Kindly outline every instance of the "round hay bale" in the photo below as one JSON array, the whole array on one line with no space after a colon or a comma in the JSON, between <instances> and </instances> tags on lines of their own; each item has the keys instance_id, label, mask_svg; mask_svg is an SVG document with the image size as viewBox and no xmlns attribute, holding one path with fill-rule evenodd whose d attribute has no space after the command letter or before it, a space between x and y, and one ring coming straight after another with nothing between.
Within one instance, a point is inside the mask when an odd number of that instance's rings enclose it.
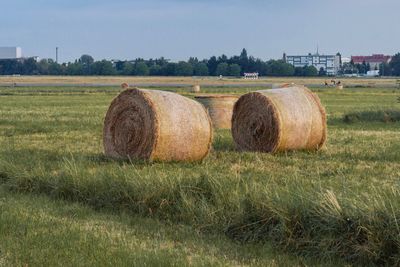
<instances>
[{"instance_id":1,"label":"round hay bale","mask_svg":"<svg viewBox=\"0 0 400 267\"><path fill-rule=\"evenodd\" d=\"M275 83L276 84L272 84L272 89L284 88L288 88L290 87L297 86L293 83L283 83L279 84Z\"/></svg>"},{"instance_id":2,"label":"round hay bale","mask_svg":"<svg viewBox=\"0 0 400 267\"><path fill-rule=\"evenodd\" d=\"M337 88L339 90L343 90L344 86L342 85L338 85Z\"/></svg>"},{"instance_id":3,"label":"round hay bale","mask_svg":"<svg viewBox=\"0 0 400 267\"><path fill-rule=\"evenodd\" d=\"M232 134L238 149L243 150L250 151L273 152L302 149L307 150L319 150L325 143L327 134L326 115L325 110L320 101L317 95L312 93L309 89L301 86L297 86L283 89L264 90L246 94L239 98L234 107L232 121Z\"/></svg>"},{"instance_id":4,"label":"round hay bale","mask_svg":"<svg viewBox=\"0 0 400 267\"><path fill-rule=\"evenodd\" d=\"M192 90L193 93L197 93L201 91L200 85L193 85Z\"/></svg>"},{"instance_id":5,"label":"round hay bale","mask_svg":"<svg viewBox=\"0 0 400 267\"><path fill-rule=\"evenodd\" d=\"M207 156L211 147L212 139L212 132L211 121L205 109L200 103L175 93L155 90L144 90L135 88L126 90L119 94L112 102L108 110L104 121L103 138L105 154L113 158L154 160L165 161L195 161L200 160Z\"/></svg>"},{"instance_id":6,"label":"round hay bale","mask_svg":"<svg viewBox=\"0 0 400 267\"><path fill-rule=\"evenodd\" d=\"M233 107L235 103L239 98L239 96L231 95L202 95L200 96L196 96L195 99L204 105L207 110L211 118L212 123L214 128L225 129L231 129L231 121L232 117Z\"/></svg>"}]
</instances>

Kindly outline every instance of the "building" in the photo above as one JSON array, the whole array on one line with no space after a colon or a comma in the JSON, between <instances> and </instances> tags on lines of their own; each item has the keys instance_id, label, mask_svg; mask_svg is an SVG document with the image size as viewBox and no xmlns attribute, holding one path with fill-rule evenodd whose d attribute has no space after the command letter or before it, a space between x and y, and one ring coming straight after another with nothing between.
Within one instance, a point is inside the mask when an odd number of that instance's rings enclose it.
<instances>
[{"instance_id":1,"label":"building","mask_svg":"<svg viewBox=\"0 0 400 267\"><path fill-rule=\"evenodd\" d=\"M22 49L19 47L0 47L0 60L3 59L18 59L22 58Z\"/></svg>"},{"instance_id":2,"label":"building","mask_svg":"<svg viewBox=\"0 0 400 267\"><path fill-rule=\"evenodd\" d=\"M367 71L366 76L369 77L378 77L380 75L380 71L378 70L369 70L371 71Z\"/></svg>"},{"instance_id":3,"label":"building","mask_svg":"<svg viewBox=\"0 0 400 267\"><path fill-rule=\"evenodd\" d=\"M257 72L253 73L244 73L244 79L258 79L259 77L259 73Z\"/></svg>"},{"instance_id":4,"label":"building","mask_svg":"<svg viewBox=\"0 0 400 267\"><path fill-rule=\"evenodd\" d=\"M391 56L380 54L374 54L371 56L352 56L351 59L354 64L363 64L365 61L365 63L370 65L371 70L379 69L379 66L384 63L386 64L390 62L391 58Z\"/></svg>"},{"instance_id":5,"label":"building","mask_svg":"<svg viewBox=\"0 0 400 267\"><path fill-rule=\"evenodd\" d=\"M319 72L321 68L326 71L327 75L337 75L340 69L341 65L341 56L339 53L336 55L321 55L317 53L313 54L309 53L308 55L303 55L287 56L284 53L284 58L285 62L297 67L314 66Z\"/></svg>"}]
</instances>

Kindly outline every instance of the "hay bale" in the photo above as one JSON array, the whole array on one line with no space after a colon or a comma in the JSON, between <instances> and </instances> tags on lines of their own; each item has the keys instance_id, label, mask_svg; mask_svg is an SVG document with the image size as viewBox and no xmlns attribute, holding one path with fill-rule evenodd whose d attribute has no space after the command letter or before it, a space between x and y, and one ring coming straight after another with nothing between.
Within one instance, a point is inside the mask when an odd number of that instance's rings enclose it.
<instances>
[{"instance_id":1,"label":"hay bale","mask_svg":"<svg viewBox=\"0 0 400 267\"><path fill-rule=\"evenodd\" d=\"M293 83L283 83L277 84L279 83L275 83L273 84L272 85L272 89L284 88L288 88L290 87L297 86Z\"/></svg>"},{"instance_id":2,"label":"hay bale","mask_svg":"<svg viewBox=\"0 0 400 267\"><path fill-rule=\"evenodd\" d=\"M309 150L318 150L323 146L326 140L327 131L326 118L326 113L317 95L313 94L309 89L300 86L281 89L263 90L244 95L237 101L234 107L232 121L232 134L238 149L250 151L273 152L302 149Z\"/></svg>"},{"instance_id":3,"label":"hay bale","mask_svg":"<svg viewBox=\"0 0 400 267\"><path fill-rule=\"evenodd\" d=\"M166 161L193 161L200 160L207 156L211 147L212 139L212 132L211 121L205 109L200 103L175 93L155 90L127 89L118 95L112 102L105 117L103 135L105 154L111 157Z\"/></svg>"},{"instance_id":4,"label":"hay bale","mask_svg":"<svg viewBox=\"0 0 400 267\"><path fill-rule=\"evenodd\" d=\"M339 90L343 90L344 86L342 85L338 85L337 88Z\"/></svg>"},{"instance_id":5,"label":"hay bale","mask_svg":"<svg viewBox=\"0 0 400 267\"><path fill-rule=\"evenodd\" d=\"M196 96L195 99L204 105L208 112L211 118L212 123L214 128L227 129L231 129L231 122L234 103L238 100L239 96L231 95L202 95L200 96Z\"/></svg>"},{"instance_id":6,"label":"hay bale","mask_svg":"<svg viewBox=\"0 0 400 267\"><path fill-rule=\"evenodd\" d=\"M122 83L121 86L122 89L126 89L130 87L129 86L128 83Z\"/></svg>"},{"instance_id":7,"label":"hay bale","mask_svg":"<svg viewBox=\"0 0 400 267\"><path fill-rule=\"evenodd\" d=\"M200 85L193 85L192 90L193 93L197 93L201 91Z\"/></svg>"}]
</instances>

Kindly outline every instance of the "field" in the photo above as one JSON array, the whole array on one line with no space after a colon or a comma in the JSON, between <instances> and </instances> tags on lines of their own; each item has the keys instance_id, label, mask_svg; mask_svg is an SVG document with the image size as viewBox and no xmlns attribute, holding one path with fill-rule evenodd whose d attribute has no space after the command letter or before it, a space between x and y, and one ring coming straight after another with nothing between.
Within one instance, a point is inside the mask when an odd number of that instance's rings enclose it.
<instances>
[{"instance_id":1,"label":"field","mask_svg":"<svg viewBox=\"0 0 400 267\"><path fill-rule=\"evenodd\" d=\"M102 122L109 103L121 90L117 87L0 87L0 266L19 265L39 266L48 265L174 265L227 265L275 266L334 265L400 265L400 141L400 103L396 103L400 92L397 88L384 88L385 80L375 88L348 88L342 91L331 88L312 88L318 93L328 112L328 142L325 150L315 153L301 151L276 154L240 153L236 151L229 130L215 131L213 152L202 163L159 163L116 161L104 157L102 151ZM202 90L207 93L224 92L240 94L257 88L207 87ZM184 88L167 88L190 97L194 96Z\"/></svg>"},{"instance_id":2,"label":"field","mask_svg":"<svg viewBox=\"0 0 400 267\"><path fill-rule=\"evenodd\" d=\"M171 85L187 85L198 84L207 86L240 85L268 84L293 83L303 84L315 86L322 86L326 80L330 84L330 78L302 78L274 77L262 78L255 80L246 80L239 78L226 78L220 79L217 77L150 77L114 76L27 76L0 76L0 85L26 84L31 85L39 84L70 85L92 85L94 84L114 86L126 82L130 84L145 84L149 86L156 84L161 84L166 86ZM398 88L400 84L400 80L393 78L341 78L335 80L340 80L346 87L375 87Z\"/></svg>"}]
</instances>

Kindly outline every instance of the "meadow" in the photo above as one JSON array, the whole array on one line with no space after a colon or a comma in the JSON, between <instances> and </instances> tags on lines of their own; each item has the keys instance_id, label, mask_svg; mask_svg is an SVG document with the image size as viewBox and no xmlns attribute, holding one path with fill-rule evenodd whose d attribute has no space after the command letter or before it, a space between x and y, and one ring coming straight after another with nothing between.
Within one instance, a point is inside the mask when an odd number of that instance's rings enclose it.
<instances>
[{"instance_id":1,"label":"meadow","mask_svg":"<svg viewBox=\"0 0 400 267\"><path fill-rule=\"evenodd\" d=\"M0 87L0 251L0 265L129 265L140 262L144 265L257 265L262 266L347 265L400 265L400 259L400 138L400 105L397 101L400 90L393 88L347 88L342 91L331 88L312 88L317 92L326 108L328 116L328 142L325 150L318 152L299 151L275 154L241 153L236 150L229 130L215 131L212 153L200 163L172 163L112 160L103 156L102 137L102 123L109 104L121 89L117 87L73 87ZM258 88L215 87L202 89L207 93L228 93L241 94ZM189 97L194 97L186 88L168 88Z\"/></svg>"},{"instance_id":2,"label":"meadow","mask_svg":"<svg viewBox=\"0 0 400 267\"><path fill-rule=\"evenodd\" d=\"M187 85L198 84L206 86L246 85L269 84L295 83L316 86L323 86L326 80L330 84L330 78L322 77L262 77L256 80L246 80L242 78L234 77L224 77L221 79L218 77L204 77L200 76L196 77L180 77L136 76L0 76L0 85L8 85L12 86L13 84L22 85L26 84L31 85L40 84L53 85L91 85L99 84L104 85L117 86L122 83L137 84L142 84L152 86L159 84L168 85ZM339 78L334 80L341 81L345 86L352 87L365 87L372 88L376 87L383 88L400 88L400 79L394 78L370 78Z\"/></svg>"}]
</instances>

